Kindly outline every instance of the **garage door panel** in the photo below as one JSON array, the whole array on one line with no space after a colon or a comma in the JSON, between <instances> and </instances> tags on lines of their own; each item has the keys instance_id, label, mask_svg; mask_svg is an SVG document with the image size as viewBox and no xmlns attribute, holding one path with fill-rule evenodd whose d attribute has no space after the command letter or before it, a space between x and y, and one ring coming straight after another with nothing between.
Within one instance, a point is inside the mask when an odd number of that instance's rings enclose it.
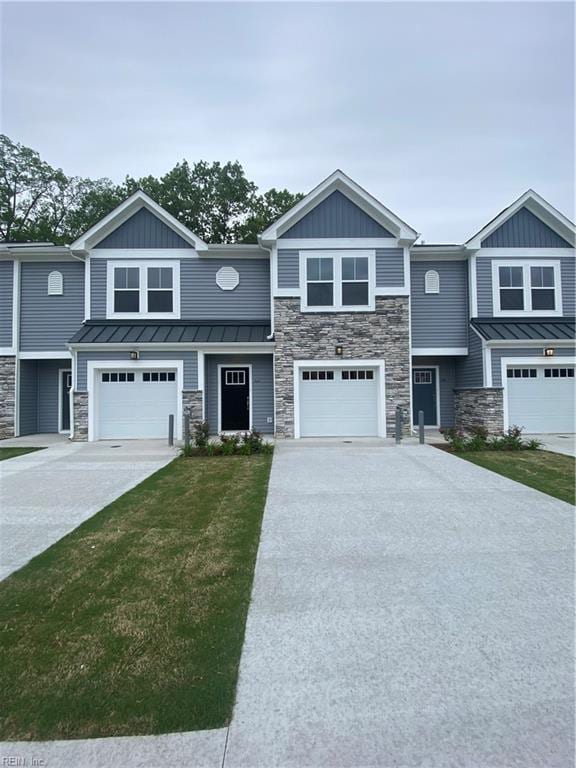
<instances>
[{"instance_id":1,"label":"garage door panel","mask_svg":"<svg viewBox=\"0 0 576 768\"><path fill-rule=\"evenodd\" d=\"M359 381L344 380L340 370L335 369L329 372L333 378L323 380L307 381L300 376L300 436L305 437L315 437L378 436L378 382L376 370L369 371L372 378Z\"/></svg>"},{"instance_id":2,"label":"garage door panel","mask_svg":"<svg viewBox=\"0 0 576 768\"><path fill-rule=\"evenodd\" d=\"M574 366L559 365L558 366L508 366L507 375L508 424L523 427L526 433L573 432L575 428L575 410L574 401L575 389Z\"/></svg>"},{"instance_id":3,"label":"garage door panel","mask_svg":"<svg viewBox=\"0 0 576 768\"><path fill-rule=\"evenodd\" d=\"M131 439L162 438L167 436L168 428L168 418L170 414L176 415L177 393L176 376L173 375L174 381L151 381L151 371L137 371L132 382L102 381L103 375L99 375L98 402L98 439ZM144 375L149 374L146 381Z\"/></svg>"}]
</instances>

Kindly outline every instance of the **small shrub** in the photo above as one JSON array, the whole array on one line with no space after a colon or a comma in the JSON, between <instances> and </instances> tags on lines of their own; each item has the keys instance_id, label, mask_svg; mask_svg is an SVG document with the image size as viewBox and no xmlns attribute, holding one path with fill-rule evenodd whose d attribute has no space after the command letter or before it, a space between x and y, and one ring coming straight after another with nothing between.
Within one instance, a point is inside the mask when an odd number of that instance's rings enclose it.
<instances>
[{"instance_id":1,"label":"small shrub","mask_svg":"<svg viewBox=\"0 0 576 768\"><path fill-rule=\"evenodd\" d=\"M250 431L250 432L243 434L242 438L243 444L247 449L249 453L257 453L261 452L262 447L264 444L262 434L255 430Z\"/></svg>"},{"instance_id":2,"label":"small shrub","mask_svg":"<svg viewBox=\"0 0 576 768\"><path fill-rule=\"evenodd\" d=\"M454 427L447 427L440 430L443 435L444 439L448 442L451 448L454 452L458 452L466 450L465 446L466 442L464 431L455 427Z\"/></svg>"},{"instance_id":3,"label":"small shrub","mask_svg":"<svg viewBox=\"0 0 576 768\"><path fill-rule=\"evenodd\" d=\"M522 428L515 425L507 429L502 437L500 450L520 450L524 447L524 443L522 439Z\"/></svg>"},{"instance_id":4,"label":"small shrub","mask_svg":"<svg viewBox=\"0 0 576 768\"><path fill-rule=\"evenodd\" d=\"M192 434L192 442L197 448L204 449L209 443L209 422L205 420L203 421L194 423Z\"/></svg>"},{"instance_id":5,"label":"small shrub","mask_svg":"<svg viewBox=\"0 0 576 768\"><path fill-rule=\"evenodd\" d=\"M536 439L530 439L530 440L524 443L523 447L527 450L537 450L541 448L543 444L542 442Z\"/></svg>"},{"instance_id":6,"label":"small shrub","mask_svg":"<svg viewBox=\"0 0 576 768\"><path fill-rule=\"evenodd\" d=\"M480 425L473 425L465 431L457 428L444 428L440 430L454 452L497 451L535 450L541 447L541 443L537 440L523 441L522 436L522 428L515 425L511 427L504 433L497 435L490 436L487 429Z\"/></svg>"}]
</instances>

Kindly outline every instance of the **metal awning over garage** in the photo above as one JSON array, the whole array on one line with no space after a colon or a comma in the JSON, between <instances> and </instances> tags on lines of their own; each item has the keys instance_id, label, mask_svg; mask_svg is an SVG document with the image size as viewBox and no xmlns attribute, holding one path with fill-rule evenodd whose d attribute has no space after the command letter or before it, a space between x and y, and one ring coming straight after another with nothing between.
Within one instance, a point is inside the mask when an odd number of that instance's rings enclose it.
<instances>
[{"instance_id":1,"label":"metal awning over garage","mask_svg":"<svg viewBox=\"0 0 576 768\"><path fill-rule=\"evenodd\" d=\"M139 344L220 343L261 343L270 342L269 337L271 330L269 321L248 320L226 321L196 321L192 320L182 321L149 321L87 321L72 338L69 343L73 345L88 344Z\"/></svg>"},{"instance_id":2,"label":"metal awning over garage","mask_svg":"<svg viewBox=\"0 0 576 768\"><path fill-rule=\"evenodd\" d=\"M487 341L561 341L571 340L575 338L575 318L521 318L517 319L477 318L471 320L471 325Z\"/></svg>"}]
</instances>

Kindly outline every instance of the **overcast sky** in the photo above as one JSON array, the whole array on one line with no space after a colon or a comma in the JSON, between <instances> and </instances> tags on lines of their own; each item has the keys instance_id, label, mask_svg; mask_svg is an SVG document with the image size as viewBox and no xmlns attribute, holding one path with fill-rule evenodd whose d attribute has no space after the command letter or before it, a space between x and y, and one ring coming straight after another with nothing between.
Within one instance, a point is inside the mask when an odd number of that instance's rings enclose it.
<instances>
[{"instance_id":1,"label":"overcast sky","mask_svg":"<svg viewBox=\"0 0 576 768\"><path fill-rule=\"evenodd\" d=\"M262 190L273 186L306 192L339 167L432 242L455 242L465 239L530 186L573 219L574 195L574 7L568 3L291 3L231 3L4 3L2 10L2 133L39 151L44 159L71 174L120 180L126 175L163 174L179 160L238 160Z\"/></svg>"}]
</instances>

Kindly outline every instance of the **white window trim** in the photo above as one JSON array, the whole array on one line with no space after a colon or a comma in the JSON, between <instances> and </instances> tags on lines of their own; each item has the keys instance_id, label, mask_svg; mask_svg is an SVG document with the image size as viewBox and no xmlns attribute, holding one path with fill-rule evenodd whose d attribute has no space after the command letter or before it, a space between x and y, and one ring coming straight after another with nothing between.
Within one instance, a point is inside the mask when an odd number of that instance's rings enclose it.
<instances>
[{"instance_id":1,"label":"white window trim","mask_svg":"<svg viewBox=\"0 0 576 768\"><path fill-rule=\"evenodd\" d=\"M169 261L165 260L145 261L121 260L115 261L109 260L107 264L107 300L106 315L107 319L180 319L180 261ZM173 311L164 313L147 311L147 271L149 267L173 268ZM139 268L140 272L139 290L140 294L140 311L136 313L130 313L114 312L114 268Z\"/></svg>"},{"instance_id":2,"label":"white window trim","mask_svg":"<svg viewBox=\"0 0 576 768\"><path fill-rule=\"evenodd\" d=\"M428 370L435 369L435 382L436 404L436 423L433 425L425 425L425 429L436 429L440 428L441 424L440 390L440 365L412 365L412 372L420 369ZM413 377L413 372L411 375L411 390L413 391L414 384ZM418 422L415 420L414 426L418 427Z\"/></svg>"},{"instance_id":3,"label":"white window trim","mask_svg":"<svg viewBox=\"0 0 576 768\"><path fill-rule=\"evenodd\" d=\"M507 429L512 426L509 422L508 387L507 367L568 367L576 365L576 357L540 358L534 356L532 357L503 357L500 359L501 371L501 381L503 389L503 428Z\"/></svg>"},{"instance_id":4,"label":"white window trim","mask_svg":"<svg viewBox=\"0 0 576 768\"><path fill-rule=\"evenodd\" d=\"M71 377L71 391L73 390L72 373L72 368L67 368L63 369L58 369L58 432L61 434L70 434L71 432L72 411L70 411L70 429L63 429L63 411L62 407L63 397L63 385L62 381L64 373L69 373ZM70 398L69 403L70 405Z\"/></svg>"},{"instance_id":5,"label":"white window trim","mask_svg":"<svg viewBox=\"0 0 576 768\"><path fill-rule=\"evenodd\" d=\"M97 430L99 407L98 399L99 387L99 376L101 372L112 369L139 370L145 369L176 370L176 380L177 396L175 420L175 439L182 440L182 396L184 376L184 360L155 360L151 359L137 360L123 359L125 360L109 360L87 361L87 370L88 414L88 441L94 441L99 439Z\"/></svg>"},{"instance_id":6,"label":"white window trim","mask_svg":"<svg viewBox=\"0 0 576 768\"><path fill-rule=\"evenodd\" d=\"M238 434L247 430L222 430L221 412L222 400L222 369L233 369L248 368L249 406L249 431L253 431L253 416L252 393L253 389L252 382L252 364L218 364L217 368L218 372L218 392L217 413L218 433L233 434Z\"/></svg>"},{"instance_id":7,"label":"white window trim","mask_svg":"<svg viewBox=\"0 0 576 768\"><path fill-rule=\"evenodd\" d=\"M560 260L511 260L492 260L492 269L493 316L498 317L516 317L520 316L547 317L561 316L563 314L562 307L561 273ZM523 284L524 310L500 310L500 296L499 267L521 267L523 271ZM555 310L532 310L530 267L553 267L554 274Z\"/></svg>"},{"instance_id":8,"label":"white window trim","mask_svg":"<svg viewBox=\"0 0 576 768\"><path fill-rule=\"evenodd\" d=\"M375 312L375 250L317 250L315 251L299 251L299 272L301 291L301 311L306 313L347 312ZM318 307L307 305L307 260L312 258L329 258L333 260L333 280L334 292L332 305ZM368 258L368 304L359 306L342 305L342 258Z\"/></svg>"},{"instance_id":9,"label":"white window trim","mask_svg":"<svg viewBox=\"0 0 576 768\"><path fill-rule=\"evenodd\" d=\"M314 360L294 360L293 367L294 418L294 439L301 439L300 418L300 372L302 368L367 368L376 369L378 374L377 382L378 392L378 437L386 437L386 397L385 374L385 361L381 359L362 359L328 360L324 359Z\"/></svg>"}]
</instances>

